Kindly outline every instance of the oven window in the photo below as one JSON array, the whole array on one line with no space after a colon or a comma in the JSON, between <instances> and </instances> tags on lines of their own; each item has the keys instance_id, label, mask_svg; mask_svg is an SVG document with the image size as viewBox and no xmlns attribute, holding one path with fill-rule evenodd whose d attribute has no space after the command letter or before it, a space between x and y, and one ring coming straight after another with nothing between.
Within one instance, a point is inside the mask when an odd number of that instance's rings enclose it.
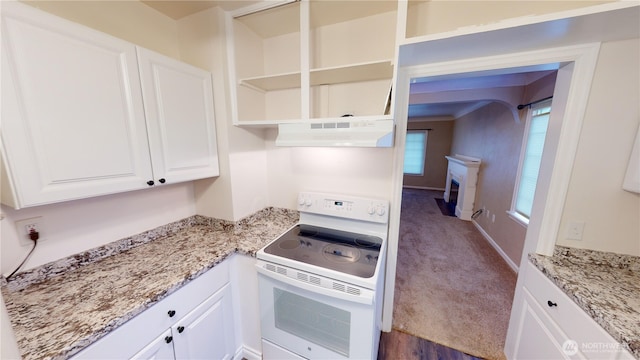
<instances>
[{"instance_id":1,"label":"oven window","mask_svg":"<svg viewBox=\"0 0 640 360\"><path fill-rule=\"evenodd\" d=\"M301 296L276 288L274 288L274 298L275 326L279 329L341 354L348 357L349 351L351 320L351 314L347 311Z\"/></svg>"}]
</instances>

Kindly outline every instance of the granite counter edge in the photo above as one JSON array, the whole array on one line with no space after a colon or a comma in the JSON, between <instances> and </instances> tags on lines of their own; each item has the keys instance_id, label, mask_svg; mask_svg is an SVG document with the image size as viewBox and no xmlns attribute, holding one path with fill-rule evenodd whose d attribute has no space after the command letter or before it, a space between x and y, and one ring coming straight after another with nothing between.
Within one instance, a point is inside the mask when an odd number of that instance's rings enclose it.
<instances>
[{"instance_id":1,"label":"granite counter edge","mask_svg":"<svg viewBox=\"0 0 640 360\"><path fill-rule=\"evenodd\" d=\"M533 253L528 255L528 259L536 268L542 272L547 279L548 279L566 295L583 311L609 334L612 338L618 342L637 359L640 359L640 348L632 348L630 343L624 339L623 334L608 321L594 310L590 303L584 301L580 298L575 296L574 291L565 285L565 283L559 275L544 262L551 260L551 257ZM606 262L595 265L606 266L617 268L617 262ZM565 247L557 247L553 257L562 256L562 251ZM608 255L604 258L611 259Z\"/></svg>"}]
</instances>

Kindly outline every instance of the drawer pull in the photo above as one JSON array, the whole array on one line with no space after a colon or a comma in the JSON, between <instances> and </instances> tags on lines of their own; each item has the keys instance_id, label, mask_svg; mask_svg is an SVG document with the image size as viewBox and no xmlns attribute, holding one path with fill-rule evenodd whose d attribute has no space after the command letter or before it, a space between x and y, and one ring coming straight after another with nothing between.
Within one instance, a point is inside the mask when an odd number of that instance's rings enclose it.
<instances>
[{"instance_id":1,"label":"drawer pull","mask_svg":"<svg viewBox=\"0 0 640 360\"><path fill-rule=\"evenodd\" d=\"M177 313L173 310L169 310L168 313L169 317L172 317Z\"/></svg>"},{"instance_id":2,"label":"drawer pull","mask_svg":"<svg viewBox=\"0 0 640 360\"><path fill-rule=\"evenodd\" d=\"M547 300L547 305L550 307L557 307L557 303L555 303L550 300L548 302Z\"/></svg>"},{"instance_id":3,"label":"drawer pull","mask_svg":"<svg viewBox=\"0 0 640 360\"><path fill-rule=\"evenodd\" d=\"M185 329L184 326L179 326L177 329L178 333L182 333Z\"/></svg>"},{"instance_id":4,"label":"drawer pull","mask_svg":"<svg viewBox=\"0 0 640 360\"><path fill-rule=\"evenodd\" d=\"M171 343L171 342L173 338L170 336L166 336L165 338L165 342L167 343Z\"/></svg>"}]
</instances>

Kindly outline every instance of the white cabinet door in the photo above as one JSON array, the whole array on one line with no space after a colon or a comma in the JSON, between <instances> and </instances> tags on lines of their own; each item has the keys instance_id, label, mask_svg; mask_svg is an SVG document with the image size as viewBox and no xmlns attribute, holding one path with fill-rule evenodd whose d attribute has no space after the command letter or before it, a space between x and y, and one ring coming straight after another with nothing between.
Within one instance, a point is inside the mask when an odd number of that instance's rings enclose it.
<instances>
[{"instance_id":1,"label":"white cabinet door","mask_svg":"<svg viewBox=\"0 0 640 360\"><path fill-rule=\"evenodd\" d=\"M551 321L547 319L545 314L537 308L538 306L525 289L523 305L520 315L514 358L523 360L568 359L570 354L577 355L568 350L567 354L562 348L564 344L558 344L556 336L562 337L559 331Z\"/></svg>"},{"instance_id":2,"label":"white cabinet door","mask_svg":"<svg viewBox=\"0 0 640 360\"><path fill-rule=\"evenodd\" d=\"M210 73L143 48L138 48L138 52L144 104L153 166L154 180L161 183L170 183L209 177L219 176L212 88L212 79Z\"/></svg>"},{"instance_id":3,"label":"white cabinet door","mask_svg":"<svg viewBox=\"0 0 640 360\"><path fill-rule=\"evenodd\" d=\"M151 179L151 169L135 46L126 42L42 12L29 6L12 2L4 2L2 9L2 148L7 180L11 186L11 200L5 194L2 201L17 208L144 188Z\"/></svg>"},{"instance_id":4,"label":"white cabinet door","mask_svg":"<svg viewBox=\"0 0 640 360\"><path fill-rule=\"evenodd\" d=\"M132 359L141 360L174 360L174 355L173 340L171 330L169 329L166 331L143 349L132 357Z\"/></svg>"},{"instance_id":5,"label":"white cabinet door","mask_svg":"<svg viewBox=\"0 0 640 360\"><path fill-rule=\"evenodd\" d=\"M234 354L234 334L231 298L231 288L228 284L222 288L172 327L175 355L176 359L232 359Z\"/></svg>"}]
</instances>

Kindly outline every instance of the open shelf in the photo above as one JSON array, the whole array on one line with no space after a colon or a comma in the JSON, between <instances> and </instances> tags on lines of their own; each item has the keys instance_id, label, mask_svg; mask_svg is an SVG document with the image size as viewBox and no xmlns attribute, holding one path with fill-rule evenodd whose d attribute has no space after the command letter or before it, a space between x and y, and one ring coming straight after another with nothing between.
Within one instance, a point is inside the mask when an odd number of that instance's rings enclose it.
<instances>
[{"instance_id":1,"label":"open shelf","mask_svg":"<svg viewBox=\"0 0 640 360\"><path fill-rule=\"evenodd\" d=\"M301 72L293 72L284 74L270 75L241 79L239 83L241 85L256 89L262 91L268 91L298 88L300 87L301 77Z\"/></svg>"},{"instance_id":2,"label":"open shelf","mask_svg":"<svg viewBox=\"0 0 640 360\"><path fill-rule=\"evenodd\" d=\"M385 60L356 64L316 69L310 70L310 82L312 86L331 84L336 84L367 81L385 79L391 79L393 75L393 66L391 60Z\"/></svg>"},{"instance_id":3,"label":"open shelf","mask_svg":"<svg viewBox=\"0 0 640 360\"><path fill-rule=\"evenodd\" d=\"M279 0L273 8L264 2L229 13L227 25L233 38L230 44L232 49L230 61L232 91L233 121L234 125L263 126L293 122L302 122L351 114L355 117L382 117L394 73L394 66L397 14L398 3L394 1L367 0L353 1Z\"/></svg>"}]
</instances>

